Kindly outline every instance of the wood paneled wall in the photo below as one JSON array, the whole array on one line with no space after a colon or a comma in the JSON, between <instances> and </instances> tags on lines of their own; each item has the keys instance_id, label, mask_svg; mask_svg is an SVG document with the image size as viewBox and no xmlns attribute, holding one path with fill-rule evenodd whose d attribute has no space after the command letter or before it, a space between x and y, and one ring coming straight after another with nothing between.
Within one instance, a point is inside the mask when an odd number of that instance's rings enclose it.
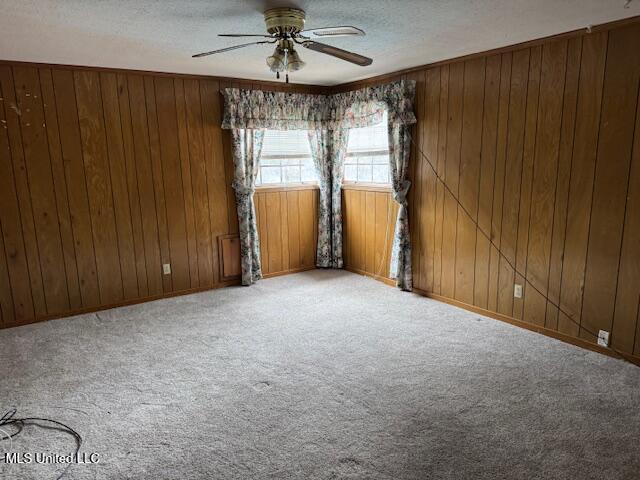
<instances>
[{"instance_id":1,"label":"wood paneled wall","mask_svg":"<svg viewBox=\"0 0 640 480\"><path fill-rule=\"evenodd\" d=\"M389 263L398 208L397 203L393 200L390 190L378 187L346 185L343 188L343 252L345 268L352 271L379 279L387 279L389 275Z\"/></svg>"},{"instance_id":2,"label":"wood paneled wall","mask_svg":"<svg viewBox=\"0 0 640 480\"><path fill-rule=\"evenodd\" d=\"M315 268L318 219L317 213L318 209L319 191L317 187L294 187L285 191L275 188L268 188L258 189L255 195L255 199L258 221L263 275L266 277Z\"/></svg>"},{"instance_id":3,"label":"wood paneled wall","mask_svg":"<svg viewBox=\"0 0 640 480\"><path fill-rule=\"evenodd\" d=\"M595 341L591 332L609 330L614 348L640 356L640 115L638 98L640 79L640 24L637 20L625 25L601 29L594 33L549 40L538 44L424 68L405 76L417 81L417 124L413 138L447 184L445 188L422 155L412 149L412 187L410 200L414 282L417 289L578 338ZM357 250L380 255L380 243L350 228L350 224L366 223L371 210L346 200L347 243L358 243ZM524 284L524 298L513 298L514 283ZM354 88L370 82L363 82L343 88ZM557 303L573 320L558 310ZM526 276L528 283L511 266Z\"/></svg>"},{"instance_id":4,"label":"wood paneled wall","mask_svg":"<svg viewBox=\"0 0 640 480\"><path fill-rule=\"evenodd\" d=\"M238 233L232 178L229 133L220 129L222 99L219 90L227 86L253 87L313 91L313 87L278 84L241 82L213 78L1 62L0 73L0 326L5 327L124 303L224 285L220 273L217 236ZM313 265L315 252L313 227L316 217L313 191L258 194L266 273L274 273ZM162 275L163 263L171 263L171 275ZM286 200L286 209L277 202Z\"/></svg>"}]
</instances>

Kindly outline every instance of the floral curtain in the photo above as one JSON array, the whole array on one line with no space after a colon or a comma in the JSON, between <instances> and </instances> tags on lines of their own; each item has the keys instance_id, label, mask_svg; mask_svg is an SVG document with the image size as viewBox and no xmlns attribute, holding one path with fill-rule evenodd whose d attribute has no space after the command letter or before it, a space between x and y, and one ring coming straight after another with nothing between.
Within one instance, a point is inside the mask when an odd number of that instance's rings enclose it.
<instances>
[{"instance_id":1,"label":"floral curtain","mask_svg":"<svg viewBox=\"0 0 640 480\"><path fill-rule=\"evenodd\" d=\"M225 106L222 128L229 129L315 130L322 128L333 130L370 126L379 123L382 117L383 109L388 109L389 124L411 124L416 122L413 106L415 87L415 81L400 80L395 82L332 95L316 94L308 94L228 88L223 91Z\"/></svg>"},{"instance_id":2,"label":"floral curtain","mask_svg":"<svg viewBox=\"0 0 640 480\"><path fill-rule=\"evenodd\" d=\"M339 121L343 127L353 128L370 126L380 123L384 110L387 109L388 121L390 125L400 124L405 125L416 123L416 119L413 109L413 105L415 94L415 81L400 80L392 83L379 85L337 94L331 96L331 118Z\"/></svg>"},{"instance_id":3,"label":"floral curtain","mask_svg":"<svg viewBox=\"0 0 640 480\"><path fill-rule=\"evenodd\" d=\"M309 130L308 134L313 160L319 180L320 199L319 204L318 237L316 263L317 267L334 268L343 268L342 243L342 215L341 188L344 170L344 159L346 152L348 137L348 129L341 129L331 130L324 128L319 128L315 130Z\"/></svg>"},{"instance_id":4,"label":"floral curtain","mask_svg":"<svg viewBox=\"0 0 640 480\"><path fill-rule=\"evenodd\" d=\"M235 192L239 226L239 232L242 278L242 285L250 285L262 277L260 257L260 247L257 227L255 206L253 198L255 190L255 184L259 166L259 161L264 135L264 130L246 129L232 129L234 170L234 176L233 187Z\"/></svg>"},{"instance_id":5,"label":"floral curtain","mask_svg":"<svg viewBox=\"0 0 640 480\"><path fill-rule=\"evenodd\" d=\"M225 100L225 105L222 128L227 129L239 128L285 130L309 130L324 126L326 121L330 118L330 107L327 95L321 95L227 88L223 92Z\"/></svg>"},{"instance_id":6,"label":"floral curtain","mask_svg":"<svg viewBox=\"0 0 640 480\"><path fill-rule=\"evenodd\" d=\"M411 184L407 177L410 154L410 129L409 125L394 124L388 123L390 171L393 199L400 205L396 222L394 238L392 249L390 269L390 277L396 279L397 286L403 290L412 291L412 283L411 246L410 238L407 195Z\"/></svg>"}]
</instances>

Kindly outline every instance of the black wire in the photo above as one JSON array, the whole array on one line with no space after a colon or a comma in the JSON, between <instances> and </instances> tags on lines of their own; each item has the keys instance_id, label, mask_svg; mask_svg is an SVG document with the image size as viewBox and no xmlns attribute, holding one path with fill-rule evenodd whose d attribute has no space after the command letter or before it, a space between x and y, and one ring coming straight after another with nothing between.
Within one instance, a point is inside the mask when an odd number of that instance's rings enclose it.
<instances>
[{"instance_id":1,"label":"black wire","mask_svg":"<svg viewBox=\"0 0 640 480\"><path fill-rule=\"evenodd\" d=\"M22 432L25 425L29 424L45 428L52 428L69 434L73 436L76 442L76 449L73 457L77 463L80 448L82 444L82 436L72 428L65 424L51 419L39 417L34 417L14 418L17 412L17 408L12 408L5 413L0 419L0 427L11 425L16 427L17 431L1 438L0 441L14 438ZM68 463L64 470L55 480L60 480L65 476L73 461ZM47 426L41 425L37 422L47 422L55 426Z\"/></svg>"},{"instance_id":2,"label":"black wire","mask_svg":"<svg viewBox=\"0 0 640 480\"><path fill-rule=\"evenodd\" d=\"M518 270L491 238L480 226L478 222L465 207L461 202L458 197L448 186L445 181L439 174L437 170L429 158L416 143L413 138L413 135L409 135L411 143L426 161L428 165L440 182L473 223L478 231L484 236L497 251L500 256L516 274L523 278L525 282L561 313L562 313L573 323L581 329L597 338L599 336L577 321L559 305L552 300L529 280L526 275ZM623 359L632 364L640 367L640 362L636 359L624 352L609 346L605 347L600 346L613 352Z\"/></svg>"}]
</instances>

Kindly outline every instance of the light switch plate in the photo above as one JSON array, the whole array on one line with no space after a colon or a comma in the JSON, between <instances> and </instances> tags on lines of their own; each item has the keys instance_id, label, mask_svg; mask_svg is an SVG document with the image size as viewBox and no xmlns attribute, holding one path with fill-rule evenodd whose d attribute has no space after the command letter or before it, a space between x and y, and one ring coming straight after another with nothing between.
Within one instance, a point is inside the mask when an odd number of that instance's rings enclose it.
<instances>
[{"instance_id":1,"label":"light switch plate","mask_svg":"<svg viewBox=\"0 0 640 480\"><path fill-rule=\"evenodd\" d=\"M164 275L168 275L171 274L171 267L169 263L165 263L167 264L163 264L163 273Z\"/></svg>"},{"instance_id":2,"label":"light switch plate","mask_svg":"<svg viewBox=\"0 0 640 480\"><path fill-rule=\"evenodd\" d=\"M523 286L519 284L514 284L514 298L522 298L523 292Z\"/></svg>"},{"instance_id":3,"label":"light switch plate","mask_svg":"<svg viewBox=\"0 0 640 480\"><path fill-rule=\"evenodd\" d=\"M600 346L608 347L609 345L609 331L599 330L597 342Z\"/></svg>"}]
</instances>

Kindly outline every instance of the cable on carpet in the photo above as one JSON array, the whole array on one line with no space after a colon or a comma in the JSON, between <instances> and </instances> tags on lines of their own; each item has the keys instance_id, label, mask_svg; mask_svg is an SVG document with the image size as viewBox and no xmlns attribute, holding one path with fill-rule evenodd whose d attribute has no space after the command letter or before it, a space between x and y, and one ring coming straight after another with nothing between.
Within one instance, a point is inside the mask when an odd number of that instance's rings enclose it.
<instances>
[{"instance_id":1,"label":"cable on carpet","mask_svg":"<svg viewBox=\"0 0 640 480\"><path fill-rule=\"evenodd\" d=\"M549 296L536 287L528 277L518 270L491 238L480 226L477 220L471 214L461 202L458 197L449 187L439 173L429 158L417 144L413 139L413 135L409 135L410 140L418 153L425 159L427 164L433 172L436 178L442 185L472 222L476 228L490 243L496 250L500 256L514 272L524 279L524 282L539 294L550 304L567 317L568 320L587 333L598 339L598 335L577 321L558 304L549 298ZM636 366L640 367L640 361L624 352L609 346L606 347L600 346L612 352L617 356Z\"/></svg>"},{"instance_id":2,"label":"cable on carpet","mask_svg":"<svg viewBox=\"0 0 640 480\"><path fill-rule=\"evenodd\" d=\"M76 447L74 457L77 460L82 442L82 436L72 428L61 422L47 418L35 417L27 417L21 418L15 417L18 409L12 408L3 415L0 419L0 427L12 425L18 430L1 438L0 441L6 440L10 440L19 435L23 430L26 425L34 425L43 428L50 428L64 432L74 437L76 443ZM66 474L73 462L70 462L56 478L56 480L61 480ZM48 423L49 425L43 425L40 423Z\"/></svg>"}]
</instances>

